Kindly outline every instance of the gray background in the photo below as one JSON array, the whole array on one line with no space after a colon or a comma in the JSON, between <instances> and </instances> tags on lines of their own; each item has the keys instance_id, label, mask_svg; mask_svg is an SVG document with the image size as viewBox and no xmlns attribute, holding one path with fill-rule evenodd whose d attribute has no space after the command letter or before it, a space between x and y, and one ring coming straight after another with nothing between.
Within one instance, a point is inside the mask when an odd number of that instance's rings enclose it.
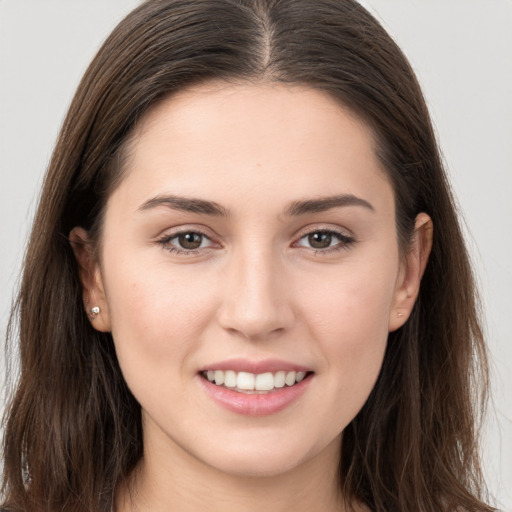
<instances>
[{"instance_id":1,"label":"gray background","mask_svg":"<svg viewBox=\"0 0 512 512\"><path fill-rule=\"evenodd\" d=\"M483 294L487 329L492 359L494 401L491 405L484 440L485 468L491 491L504 511L512 512L512 235L512 2L508 0L368 0L363 3L378 16L408 56L420 79L430 107L452 181L466 222L468 239ZM43 174L62 120L78 81L101 42L121 17L138 4L138 0L0 0L0 334L3 342L8 312Z\"/></svg>"}]
</instances>

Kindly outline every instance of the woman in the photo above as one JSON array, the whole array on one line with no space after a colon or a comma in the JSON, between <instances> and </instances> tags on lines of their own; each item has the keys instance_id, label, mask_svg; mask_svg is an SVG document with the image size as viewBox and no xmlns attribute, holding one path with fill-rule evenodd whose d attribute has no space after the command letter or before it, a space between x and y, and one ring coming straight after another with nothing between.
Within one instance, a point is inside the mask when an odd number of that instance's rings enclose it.
<instances>
[{"instance_id":1,"label":"woman","mask_svg":"<svg viewBox=\"0 0 512 512\"><path fill-rule=\"evenodd\" d=\"M22 374L6 420L4 486L7 510L73 511L210 510L365 510L386 511L493 510L484 504L475 435L474 386L486 378L485 349L478 320L471 271L425 104L407 60L376 21L359 4L349 1L151 1L136 9L115 29L86 72L68 113L48 171L27 254L18 305Z\"/></svg>"}]
</instances>

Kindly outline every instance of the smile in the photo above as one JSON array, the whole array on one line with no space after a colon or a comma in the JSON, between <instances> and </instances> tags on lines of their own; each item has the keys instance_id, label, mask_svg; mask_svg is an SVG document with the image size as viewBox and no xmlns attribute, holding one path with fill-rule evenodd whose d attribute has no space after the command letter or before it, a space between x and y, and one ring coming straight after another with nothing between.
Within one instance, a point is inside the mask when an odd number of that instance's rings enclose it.
<instances>
[{"instance_id":1,"label":"smile","mask_svg":"<svg viewBox=\"0 0 512 512\"><path fill-rule=\"evenodd\" d=\"M218 386L242 393L255 394L259 394L268 393L281 388L294 386L295 384L299 383L306 377L307 373L303 371L286 371L268 372L256 374L242 371L238 372L231 370L209 370L202 372L202 375L210 382Z\"/></svg>"},{"instance_id":2,"label":"smile","mask_svg":"<svg viewBox=\"0 0 512 512\"><path fill-rule=\"evenodd\" d=\"M241 360L217 363L198 372L198 381L201 387L214 402L223 408L238 414L253 416L264 416L277 413L297 402L310 386L314 380L315 372L306 368L275 360L256 363Z\"/></svg>"}]
</instances>

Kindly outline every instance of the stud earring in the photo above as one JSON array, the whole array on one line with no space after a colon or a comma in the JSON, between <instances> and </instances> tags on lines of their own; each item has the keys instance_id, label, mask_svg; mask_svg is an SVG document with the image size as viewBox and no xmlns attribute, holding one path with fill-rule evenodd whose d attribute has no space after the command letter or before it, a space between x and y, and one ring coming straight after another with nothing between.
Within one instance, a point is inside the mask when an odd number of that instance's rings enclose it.
<instances>
[{"instance_id":1,"label":"stud earring","mask_svg":"<svg viewBox=\"0 0 512 512\"><path fill-rule=\"evenodd\" d=\"M403 313L398 312L397 315L397 317L400 317L398 318L403 317Z\"/></svg>"},{"instance_id":2,"label":"stud earring","mask_svg":"<svg viewBox=\"0 0 512 512\"><path fill-rule=\"evenodd\" d=\"M94 320L100 312L100 308L97 306L96 306L90 309L90 315L91 320Z\"/></svg>"}]
</instances>

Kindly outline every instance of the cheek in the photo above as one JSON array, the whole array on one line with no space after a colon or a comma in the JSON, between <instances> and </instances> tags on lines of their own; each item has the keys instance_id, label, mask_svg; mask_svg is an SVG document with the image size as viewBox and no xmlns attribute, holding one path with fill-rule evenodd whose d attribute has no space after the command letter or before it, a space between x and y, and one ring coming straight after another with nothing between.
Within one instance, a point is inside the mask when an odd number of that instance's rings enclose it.
<instances>
[{"instance_id":1,"label":"cheek","mask_svg":"<svg viewBox=\"0 0 512 512\"><path fill-rule=\"evenodd\" d=\"M173 272L172 267L165 265L154 267L150 271L142 271L130 262L112 265L104 271L108 278L105 288L110 312L112 333L120 366L128 384L132 389L141 385L157 387L172 381L178 382L180 375L187 371L188 356L194 352L201 341L201 335L214 310L214 299L208 292L209 286L204 280L192 279L184 272Z\"/></svg>"},{"instance_id":2,"label":"cheek","mask_svg":"<svg viewBox=\"0 0 512 512\"><path fill-rule=\"evenodd\" d=\"M312 336L318 344L323 357L320 371L326 378L326 386L336 391L332 394L331 412L341 418L336 419L344 427L349 423L363 405L371 391L379 374L387 344L389 316L393 298L395 274L385 266L376 268L368 266L358 272L355 266L348 272L340 272L326 280L327 284L321 290L303 295L303 311Z\"/></svg>"},{"instance_id":3,"label":"cheek","mask_svg":"<svg viewBox=\"0 0 512 512\"><path fill-rule=\"evenodd\" d=\"M311 281L302 291L296 290L301 295L304 308L307 313L311 324L323 333L322 337L348 342L352 340L357 347L360 343L371 343L374 337L371 333L387 336L390 310L392 306L395 287L396 271L391 261L389 265L369 265L365 264L349 265L345 268L331 272L315 282Z\"/></svg>"}]
</instances>

